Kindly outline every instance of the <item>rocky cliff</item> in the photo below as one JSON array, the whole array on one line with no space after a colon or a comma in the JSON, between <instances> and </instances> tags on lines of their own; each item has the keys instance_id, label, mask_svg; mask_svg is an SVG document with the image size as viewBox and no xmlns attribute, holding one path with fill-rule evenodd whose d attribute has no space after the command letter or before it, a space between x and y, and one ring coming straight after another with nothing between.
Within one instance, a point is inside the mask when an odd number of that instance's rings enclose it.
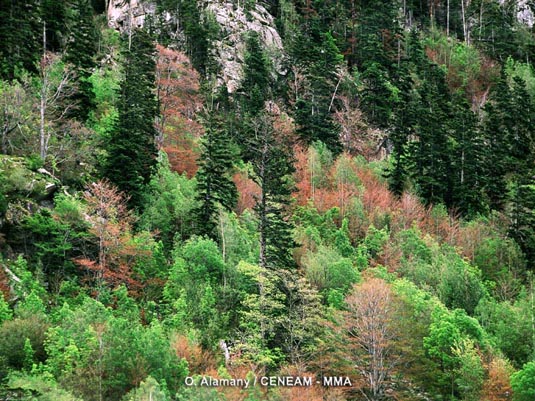
<instances>
[{"instance_id":1,"label":"rocky cliff","mask_svg":"<svg viewBox=\"0 0 535 401\"><path fill-rule=\"evenodd\" d=\"M273 62L276 70L282 74L283 47L281 38L275 27L274 17L260 4L256 3L250 11L230 2L209 0L198 4L206 15L212 16L219 26L221 31L219 38L212 43L212 55L221 67L217 79L219 85L225 85L230 93L236 90L242 77L242 66L244 59L245 46L244 33L251 31L257 32ZM110 27L122 31L127 30L130 25L130 17L133 27L142 27L147 15L155 15L157 8L153 2L137 0L126 1L122 0L111 0L108 12L108 22ZM171 18L167 14L164 18Z\"/></svg>"}]
</instances>

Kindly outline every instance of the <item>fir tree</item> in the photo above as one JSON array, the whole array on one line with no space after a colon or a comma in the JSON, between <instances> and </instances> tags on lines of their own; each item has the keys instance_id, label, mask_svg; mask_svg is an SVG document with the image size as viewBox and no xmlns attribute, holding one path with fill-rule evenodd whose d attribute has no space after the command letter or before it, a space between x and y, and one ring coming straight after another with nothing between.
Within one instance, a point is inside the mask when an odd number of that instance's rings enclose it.
<instances>
[{"instance_id":1,"label":"fir tree","mask_svg":"<svg viewBox=\"0 0 535 401\"><path fill-rule=\"evenodd\" d=\"M476 117L470 109L468 104L465 98L460 96L454 98L452 105L452 112L453 117L450 122L453 142L452 165L452 170L454 171L453 194L452 204L462 215L474 216L485 211L487 207L483 189L485 184L492 177L485 177L481 167L484 160L485 148L484 142L481 133L477 128L477 124Z\"/></svg>"},{"instance_id":2,"label":"fir tree","mask_svg":"<svg viewBox=\"0 0 535 401\"><path fill-rule=\"evenodd\" d=\"M259 220L260 262L261 267L271 269L285 269L293 267L294 263L292 258L291 251L295 246L292 236L292 226L285 217L291 196L292 188L291 174L294 170L288 147L284 146L277 141L270 116L262 115L249 122L253 136L248 138L248 143L254 174L254 179L260 188L261 193L254 208Z\"/></svg>"},{"instance_id":3,"label":"fir tree","mask_svg":"<svg viewBox=\"0 0 535 401\"><path fill-rule=\"evenodd\" d=\"M38 0L17 1L15 0L0 0L0 44L0 73L3 78L8 79L12 79L16 77L17 73L21 68L31 72L37 72L37 63L42 53L42 46L43 24L40 17L40 9Z\"/></svg>"},{"instance_id":4,"label":"fir tree","mask_svg":"<svg viewBox=\"0 0 535 401\"><path fill-rule=\"evenodd\" d=\"M124 55L124 70L118 107L119 116L114 131L107 140L106 147L107 155L103 169L104 176L117 186L120 190L130 195L130 206L140 207L142 189L148 182L156 162L157 149L155 141L156 133L154 122L157 112L157 101L154 93L155 81L155 48L150 35L144 30L136 30L132 36L131 48L126 47L123 51ZM125 47L128 41L123 40Z\"/></svg>"},{"instance_id":5,"label":"fir tree","mask_svg":"<svg viewBox=\"0 0 535 401\"><path fill-rule=\"evenodd\" d=\"M270 88L270 73L268 63L263 50L257 32L251 32L246 39L246 50L244 70L244 77L241 83L240 95L241 99L240 105L245 113L250 116L257 116L264 108L265 101L268 99Z\"/></svg>"},{"instance_id":6,"label":"fir tree","mask_svg":"<svg viewBox=\"0 0 535 401\"><path fill-rule=\"evenodd\" d=\"M95 57L96 52L97 34L93 21L93 9L89 0L76 0L74 7L75 13L70 24L71 30L65 56L65 60L75 66L77 77L78 93L70 100L77 102L77 107L72 116L84 121L93 107L94 99L93 87L88 79L92 73L92 69L96 66Z\"/></svg>"},{"instance_id":7,"label":"fir tree","mask_svg":"<svg viewBox=\"0 0 535 401\"><path fill-rule=\"evenodd\" d=\"M200 204L199 208L195 211L198 221L199 233L215 238L217 222L220 207L230 211L235 206L237 199L237 190L232 178L231 174L234 156L230 148L230 138L225 129L219 121L213 121L218 117L209 117L205 133L202 139L202 151L200 159L200 166L196 175L197 181L198 200Z\"/></svg>"},{"instance_id":8,"label":"fir tree","mask_svg":"<svg viewBox=\"0 0 535 401\"><path fill-rule=\"evenodd\" d=\"M310 48L304 53L300 50L296 52L294 57L303 54L307 58L300 60L308 83L308 88L299 95L295 105L295 120L297 127L297 132L303 142L310 144L319 140L326 144L333 153L337 154L342 150L339 138L339 127L332 118L332 106L336 89L339 84L339 79L336 74L343 60L333 37L330 33L320 34L314 31L310 36L302 35L302 41L297 41L296 46Z\"/></svg>"},{"instance_id":9,"label":"fir tree","mask_svg":"<svg viewBox=\"0 0 535 401\"><path fill-rule=\"evenodd\" d=\"M41 5L41 13L43 21L46 23L46 46L49 51L58 52L63 48L64 40L64 35L66 31L66 27L67 15L65 2L53 0L42 0Z\"/></svg>"},{"instance_id":10,"label":"fir tree","mask_svg":"<svg viewBox=\"0 0 535 401\"><path fill-rule=\"evenodd\" d=\"M501 78L491 94L489 101L484 108L484 116L481 128L486 147L486 151L482 165L483 174L488 178L485 183L485 192L489 200L489 205L491 209L500 210L504 207L507 191L506 175L508 168L508 157L506 133L506 129L504 125L503 115L501 110L508 108L506 104L510 96L509 89L504 76Z\"/></svg>"}]
</instances>

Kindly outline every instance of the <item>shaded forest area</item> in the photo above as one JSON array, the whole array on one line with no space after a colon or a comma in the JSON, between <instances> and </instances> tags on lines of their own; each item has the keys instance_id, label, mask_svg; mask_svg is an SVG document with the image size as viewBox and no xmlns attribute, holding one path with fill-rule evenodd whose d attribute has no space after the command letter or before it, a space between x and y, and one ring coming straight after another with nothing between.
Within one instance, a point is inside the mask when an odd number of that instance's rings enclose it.
<instances>
[{"instance_id":1,"label":"shaded forest area","mask_svg":"<svg viewBox=\"0 0 535 401\"><path fill-rule=\"evenodd\" d=\"M0 398L13 400L150 401L189 400L267 401L365 400L532 401L535 397L535 96L533 5L519 0L274 0L190 1L0 0L0 291ZM230 379L280 375L314 378L338 376L351 378L352 387L186 387L185 377Z\"/></svg>"}]
</instances>

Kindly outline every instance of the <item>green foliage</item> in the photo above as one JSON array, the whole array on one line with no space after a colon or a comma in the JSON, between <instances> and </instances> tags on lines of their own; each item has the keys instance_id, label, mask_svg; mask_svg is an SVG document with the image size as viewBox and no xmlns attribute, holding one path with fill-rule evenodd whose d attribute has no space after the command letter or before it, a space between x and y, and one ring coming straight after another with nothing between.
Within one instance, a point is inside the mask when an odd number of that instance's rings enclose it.
<instances>
[{"instance_id":1,"label":"green foliage","mask_svg":"<svg viewBox=\"0 0 535 401\"><path fill-rule=\"evenodd\" d=\"M372 224L368 229L367 234L363 242L363 246L364 246L367 252L370 257L374 258L380 254L384 245L389 240L389 235L386 229L382 229L378 230Z\"/></svg>"},{"instance_id":2,"label":"green foliage","mask_svg":"<svg viewBox=\"0 0 535 401\"><path fill-rule=\"evenodd\" d=\"M45 368L53 374L63 387L81 395L86 400L97 400L101 397L119 399L131 388L131 383L141 383L148 374L140 369L147 369L158 383L167 383L174 391L187 373L186 363L179 360L170 348L170 338L160 323L156 321L147 326L141 325L135 304L129 306L127 302L134 303L124 298L125 291L116 312L104 307L100 302L86 298L80 306L74 308L64 305L57 313L57 324L48 331L46 346L48 357Z\"/></svg>"},{"instance_id":3,"label":"green foliage","mask_svg":"<svg viewBox=\"0 0 535 401\"><path fill-rule=\"evenodd\" d=\"M476 309L476 315L488 334L494 337L496 345L513 364L518 367L530 360L533 352L533 336L531 322L525 317L529 315L530 303L527 299L520 300L513 304L508 301L497 302L491 299L483 299Z\"/></svg>"},{"instance_id":4,"label":"green foliage","mask_svg":"<svg viewBox=\"0 0 535 401\"><path fill-rule=\"evenodd\" d=\"M42 26L40 19L39 1L35 0L20 2L3 1L0 13L0 19L5 22L1 24L0 31L0 39L3 45L0 51L1 58L0 71L2 78L13 79L20 70L24 69L32 72L36 72L36 65L40 55L42 54Z\"/></svg>"},{"instance_id":5,"label":"green foliage","mask_svg":"<svg viewBox=\"0 0 535 401\"><path fill-rule=\"evenodd\" d=\"M123 401L168 401L169 399L165 392L162 389L159 383L155 379L149 376L143 381L142 381L138 388L132 389L128 394L123 397Z\"/></svg>"},{"instance_id":6,"label":"green foliage","mask_svg":"<svg viewBox=\"0 0 535 401\"><path fill-rule=\"evenodd\" d=\"M508 78L510 83L515 78L519 78L524 81L526 86L526 90L532 100L535 100L535 73L531 64L516 61L511 57L509 57L506 62L504 66L505 72Z\"/></svg>"},{"instance_id":7,"label":"green foliage","mask_svg":"<svg viewBox=\"0 0 535 401\"><path fill-rule=\"evenodd\" d=\"M468 317L463 310L456 309L452 312L435 311L432 316L433 320L429 327L429 334L423 341L424 347L429 356L438 361L445 376L441 379L444 394L460 391L466 399L477 399L483 378L483 372L481 358L474 347L485 349L488 344L487 339L483 330L475 318Z\"/></svg>"},{"instance_id":8,"label":"green foliage","mask_svg":"<svg viewBox=\"0 0 535 401\"><path fill-rule=\"evenodd\" d=\"M0 325L4 323L6 321L11 319L13 315L13 313L9 305L4 298L4 296L0 296Z\"/></svg>"},{"instance_id":9,"label":"green foliage","mask_svg":"<svg viewBox=\"0 0 535 401\"><path fill-rule=\"evenodd\" d=\"M140 228L151 231L157 230L167 249L171 248L174 238L188 238L191 234L191 227L193 220L192 212L197 205L195 199L197 195L196 188L196 181L188 179L185 175L180 175L171 170L166 154L161 151L156 172L149 182L145 196L143 210L139 224Z\"/></svg>"},{"instance_id":10,"label":"green foliage","mask_svg":"<svg viewBox=\"0 0 535 401\"><path fill-rule=\"evenodd\" d=\"M210 239L194 236L174 251L174 262L169 273L168 280L163 291L164 298L171 305L168 321L178 329L192 327L200 330L203 345L213 346L225 329L228 316L222 309L220 299L222 291L221 284L227 282L228 278L227 269L216 243Z\"/></svg>"},{"instance_id":11,"label":"green foliage","mask_svg":"<svg viewBox=\"0 0 535 401\"><path fill-rule=\"evenodd\" d=\"M514 391L514 401L525 401L532 400L535 396L535 362L527 362L521 370L511 375L511 385Z\"/></svg>"},{"instance_id":12,"label":"green foliage","mask_svg":"<svg viewBox=\"0 0 535 401\"><path fill-rule=\"evenodd\" d=\"M279 279L273 271L241 261L237 269L242 278L240 282L241 301L239 313L240 317L239 329L242 334L240 343L236 344L236 349L242 354L241 359L245 362L254 363L267 368L272 368L279 364L282 357L280 348L268 347L273 344L277 333L280 329L285 312L285 305L286 297L279 289Z\"/></svg>"},{"instance_id":13,"label":"green foliage","mask_svg":"<svg viewBox=\"0 0 535 401\"><path fill-rule=\"evenodd\" d=\"M93 20L93 10L90 0L76 0L73 5L70 27L70 35L66 49L64 60L74 65L77 74L76 78L76 82L78 86L78 93L70 100L77 103L77 110L73 113L73 117L82 121L86 120L90 112L94 108L95 94L93 89L91 80L89 78L92 74L92 69L96 66L95 57L97 50L97 34Z\"/></svg>"},{"instance_id":14,"label":"green foliage","mask_svg":"<svg viewBox=\"0 0 535 401\"><path fill-rule=\"evenodd\" d=\"M459 366L455 373L457 377L455 383L463 400L470 401L476 401L480 400L480 395L484 381L485 373L481 357L472 340L465 338L455 345L453 352L455 356L459 359Z\"/></svg>"},{"instance_id":15,"label":"green foliage","mask_svg":"<svg viewBox=\"0 0 535 401\"><path fill-rule=\"evenodd\" d=\"M340 289L343 293L348 291L352 285L360 280L360 276L358 271L353 265L350 259L342 256L335 250L324 245L320 245L317 251L313 253L309 251L303 258L302 262L305 268L306 276L310 283L316 287L320 291L326 290L335 289Z\"/></svg>"},{"instance_id":16,"label":"green foliage","mask_svg":"<svg viewBox=\"0 0 535 401\"><path fill-rule=\"evenodd\" d=\"M269 99L270 71L268 61L262 48L257 32L250 32L246 40L246 52L244 70L244 77L241 83L241 88L244 98L242 102L242 106L245 112L254 116L259 114L264 107L264 102Z\"/></svg>"},{"instance_id":17,"label":"green foliage","mask_svg":"<svg viewBox=\"0 0 535 401\"><path fill-rule=\"evenodd\" d=\"M33 400L40 401L82 401L81 399L66 391L59 387L55 380L46 373L37 375L33 374L15 372L9 375L7 386L12 391L18 391L22 390L25 395Z\"/></svg>"},{"instance_id":18,"label":"green foliage","mask_svg":"<svg viewBox=\"0 0 535 401\"><path fill-rule=\"evenodd\" d=\"M48 324L43 316L39 315L30 315L6 321L0 327L0 358L4 360L7 366L13 369L19 370L25 367L32 368L28 364L28 354L30 346L33 354L32 361L39 362L44 362L46 357L44 345L45 337L45 333L48 327Z\"/></svg>"},{"instance_id":19,"label":"green foliage","mask_svg":"<svg viewBox=\"0 0 535 401\"><path fill-rule=\"evenodd\" d=\"M118 117L118 111L116 105L118 101L118 94L120 89L118 72L111 69L96 69L88 79L93 89L95 107L88 122L93 130L104 139L108 138L112 133Z\"/></svg>"}]
</instances>

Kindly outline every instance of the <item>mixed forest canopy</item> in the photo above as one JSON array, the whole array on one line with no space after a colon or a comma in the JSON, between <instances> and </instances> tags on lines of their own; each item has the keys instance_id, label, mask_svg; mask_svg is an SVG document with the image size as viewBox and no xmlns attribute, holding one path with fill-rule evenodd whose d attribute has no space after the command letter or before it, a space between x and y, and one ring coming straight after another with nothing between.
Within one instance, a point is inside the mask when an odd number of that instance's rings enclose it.
<instances>
[{"instance_id":1,"label":"mixed forest canopy","mask_svg":"<svg viewBox=\"0 0 535 401\"><path fill-rule=\"evenodd\" d=\"M525 0L197 0L0 0L0 398L17 400L142 401L263 401L370 400L531 401L535 399L535 275L535 6ZM250 379L256 376L293 376L305 378L348 377L352 386L282 386L216 387L186 386L186 378Z\"/></svg>"}]
</instances>

